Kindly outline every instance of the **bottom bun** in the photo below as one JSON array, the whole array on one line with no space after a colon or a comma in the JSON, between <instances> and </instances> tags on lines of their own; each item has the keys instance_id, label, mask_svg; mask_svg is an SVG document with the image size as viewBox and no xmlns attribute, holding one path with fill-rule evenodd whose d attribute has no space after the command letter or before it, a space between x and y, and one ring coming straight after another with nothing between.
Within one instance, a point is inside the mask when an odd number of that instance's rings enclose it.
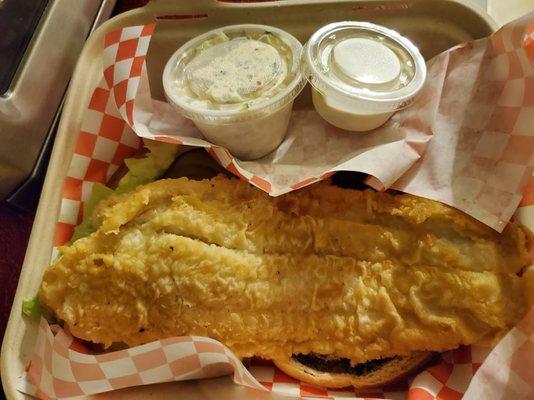
<instances>
[{"instance_id":1,"label":"bottom bun","mask_svg":"<svg viewBox=\"0 0 534 400\"><path fill-rule=\"evenodd\" d=\"M431 352L415 352L408 356L399 356L387 359L374 360L361 364L351 366L348 359L332 359L327 357L315 355L298 355L285 360L273 360L276 366L286 374L298 380L308 383L329 388L340 388L352 386L358 389L368 389L380 387L401 379L423 367L435 354Z\"/></svg>"}]
</instances>

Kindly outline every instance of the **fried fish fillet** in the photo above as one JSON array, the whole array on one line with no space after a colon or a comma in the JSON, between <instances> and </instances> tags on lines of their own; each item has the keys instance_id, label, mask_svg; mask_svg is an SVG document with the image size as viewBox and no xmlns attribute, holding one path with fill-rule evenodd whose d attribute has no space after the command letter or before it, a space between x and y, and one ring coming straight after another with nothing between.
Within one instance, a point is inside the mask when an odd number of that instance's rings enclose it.
<instances>
[{"instance_id":1,"label":"fried fish fillet","mask_svg":"<svg viewBox=\"0 0 534 400\"><path fill-rule=\"evenodd\" d=\"M240 357L258 356L266 359L286 360L294 354L323 354L346 358L355 364L379 358L406 355L422 350L441 351L467 344L492 341L512 327L526 311L523 279L515 274L527 263L528 232L511 222L501 235L464 214L445 205L409 195L346 190L321 183L274 199L241 181L219 178L201 181L182 179L157 181L103 202L93 216L97 232L61 249L62 257L45 272L39 300L56 314L76 337L108 346L119 341L131 346L167 337L192 334L212 337L226 344Z\"/></svg>"}]
</instances>

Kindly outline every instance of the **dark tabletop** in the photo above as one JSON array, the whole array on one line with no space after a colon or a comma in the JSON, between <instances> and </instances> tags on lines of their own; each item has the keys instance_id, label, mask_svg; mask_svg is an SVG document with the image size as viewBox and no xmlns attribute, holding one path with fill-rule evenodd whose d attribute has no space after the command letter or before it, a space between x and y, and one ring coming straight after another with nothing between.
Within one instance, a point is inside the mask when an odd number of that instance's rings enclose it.
<instances>
[{"instance_id":1,"label":"dark tabletop","mask_svg":"<svg viewBox=\"0 0 534 400\"><path fill-rule=\"evenodd\" d=\"M34 217L32 213L17 210L6 204L0 204L0 338L3 338L5 329L9 315L19 276Z\"/></svg>"}]
</instances>

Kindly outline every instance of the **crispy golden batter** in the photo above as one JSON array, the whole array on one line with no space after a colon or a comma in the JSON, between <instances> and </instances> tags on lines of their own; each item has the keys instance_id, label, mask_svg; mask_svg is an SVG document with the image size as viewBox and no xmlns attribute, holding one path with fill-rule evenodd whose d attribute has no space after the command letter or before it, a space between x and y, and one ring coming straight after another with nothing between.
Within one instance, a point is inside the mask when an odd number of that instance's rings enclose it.
<instances>
[{"instance_id":1,"label":"crispy golden batter","mask_svg":"<svg viewBox=\"0 0 534 400\"><path fill-rule=\"evenodd\" d=\"M55 312L76 337L107 345L118 342L134 345L171 336L192 334L210 336L223 342L242 357L257 355L269 359L283 359L295 353L329 354L359 362L421 350L440 351L475 342L490 341L509 329L524 314L523 280L514 274L527 263L527 232L512 223L500 235L462 213L439 203L412 196L345 190L322 184L274 199L241 181L218 178L202 181L182 179L158 181L102 203L93 216L99 231L62 249L63 257L46 271L40 293L41 301Z\"/></svg>"}]
</instances>

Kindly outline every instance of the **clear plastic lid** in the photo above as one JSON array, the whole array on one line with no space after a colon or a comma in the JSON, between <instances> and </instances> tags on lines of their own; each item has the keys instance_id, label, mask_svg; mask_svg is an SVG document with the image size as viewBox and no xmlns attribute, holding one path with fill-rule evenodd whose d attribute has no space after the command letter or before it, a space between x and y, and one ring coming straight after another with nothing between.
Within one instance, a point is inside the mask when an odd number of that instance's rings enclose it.
<instances>
[{"instance_id":1,"label":"clear plastic lid","mask_svg":"<svg viewBox=\"0 0 534 400\"><path fill-rule=\"evenodd\" d=\"M414 44L393 30L378 25L365 22L346 21L327 25L315 32L304 47L302 67L304 74L311 84L329 100L350 109L364 110L366 112L383 112L394 111L409 105L423 86L426 76L426 66L423 58Z\"/></svg>"},{"instance_id":2,"label":"clear plastic lid","mask_svg":"<svg viewBox=\"0 0 534 400\"><path fill-rule=\"evenodd\" d=\"M299 41L287 32L267 25L244 24L223 27L210 31L191 40L178 49L169 60L163 73L163 84L167 98L187 117L208 122L225 121L238 121L255 118L275 111L294 99L302 89L306 82L300 64L302 56L302 46Z\"/></svg>"}]
</instances>

